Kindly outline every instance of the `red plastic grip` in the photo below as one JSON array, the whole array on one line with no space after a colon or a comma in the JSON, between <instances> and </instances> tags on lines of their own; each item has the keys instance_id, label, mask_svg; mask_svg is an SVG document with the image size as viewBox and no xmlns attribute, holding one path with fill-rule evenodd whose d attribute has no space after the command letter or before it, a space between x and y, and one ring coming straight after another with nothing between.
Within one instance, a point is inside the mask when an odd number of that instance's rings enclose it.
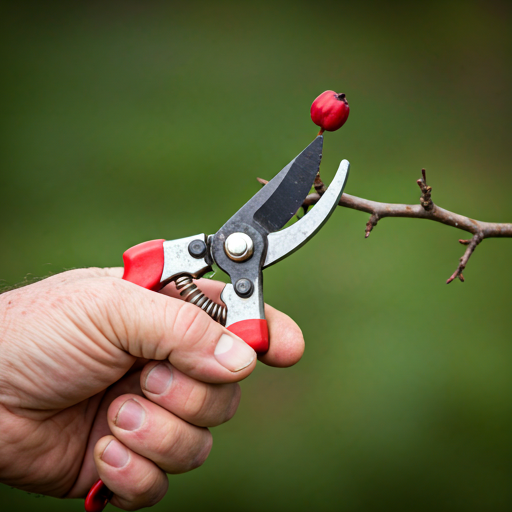
<instances>
[{"instance_id":1,"label":"red plastic grip","mask_svg":"<svg viewBox=\"0 0 512 512\"><path fill-rule=\"evenodd\" d=\"M161 288L160 282L163 271L164 263L163 239L145 242L137 245L129 249L123 254L124 268L124 272L123 279L131 282L150 290L157 291Z\"/></svg>"},{"instance_id":2,"label":"red plastic grip","mask_svg":"<svg viewBox=\"0 0 512 512\"><path fill-rule=\"evenodd\" d=\"M85 504L84 504L86 512L102 512L112 497L114 493L108 489L101 479L92 486L85 500Z\"/></svg>"},{"instance_id":3,"label":"red plastic grip","mask_svg":"<svg viewBox=\"0 0 512 512\"><path fill-rule=\"evenodd\" d=\"M228 330L239 337L255 350L259 354L267 353L269 346L269 338L267 321L264 319L251 319L237 322L227 327Z\"/></svg>"}]
</instances>

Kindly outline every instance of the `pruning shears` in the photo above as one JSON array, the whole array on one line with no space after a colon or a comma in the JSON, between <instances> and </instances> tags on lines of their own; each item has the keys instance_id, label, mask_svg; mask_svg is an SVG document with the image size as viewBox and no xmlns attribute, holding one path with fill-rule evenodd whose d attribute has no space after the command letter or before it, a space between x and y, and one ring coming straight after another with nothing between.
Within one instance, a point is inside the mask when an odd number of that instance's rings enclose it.
<instances>
[{"instance_id":1,"label":"pruning shears","mask_svg":"<svg viewBox=\"0 0 512 512\"><path fill-rule=\"evenodd\" d=\"M200 234L176 240L154 240L142 243L127 250L124 254L124 279L150 290L157 292L173 280L183 299L196 305L252 347L259 354L265 353L269 347L268 329L264 314L263 287L262 271L293 253L313 237L328 219L339 202L349 173L349 162L343 159L330 185L310 212L289 227L282 229L297 213L311 189L319 169L322 156L323 136L319 135L296 157L259 191L213 235ZM208 298L198 287L195 281L211 271L214 264L221 268L231 279L231 283L226 284L221 295L223 306ZM112 492L99 479L90 490L85 502L85 512L101 512L112 497Z\"/></svg>"}]
</instances>

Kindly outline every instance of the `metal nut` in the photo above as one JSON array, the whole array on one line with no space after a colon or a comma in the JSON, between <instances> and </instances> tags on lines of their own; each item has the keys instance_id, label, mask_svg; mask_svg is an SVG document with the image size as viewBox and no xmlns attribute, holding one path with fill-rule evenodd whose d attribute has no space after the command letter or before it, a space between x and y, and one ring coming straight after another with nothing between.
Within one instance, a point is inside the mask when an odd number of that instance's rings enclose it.
<instances>
[{"instance_id":1,"label":"metal nut","mask_svg":"<svg viewBox=\"0 0 512 512\"><path fill-rule=\"evenodd\" d=\"M245 278L240 278L235 284L235 290L237 294L238 295L243 298L247 298L251 296L253 292L254 288L253 282Z\"/></svg>"},{"instance_id":2,"label":"metal nut","mask_svg":"<svg viewBox=\"0 0 512 512\"><path fill-rule=\"evenodd\" d=\"M197 239L198 240L194 240L189 244L188 248L189 254L193 257L197 259L202 258L206 255L207 250L207 246L203 240Z\"/></svg>"},{"instance_id":3,"label":"metal nut","mask_svg":"<svg viewBox=\"0 0 512 512\"><path fill-rule=\"evenodd\" d=\"M239 233L233 233L226 238L225 245L225 252L230 259L234 261L244 261L250 258L254 251L254 245L252 239L244 233L237 232Z\"/></svg>"}]
</instances>

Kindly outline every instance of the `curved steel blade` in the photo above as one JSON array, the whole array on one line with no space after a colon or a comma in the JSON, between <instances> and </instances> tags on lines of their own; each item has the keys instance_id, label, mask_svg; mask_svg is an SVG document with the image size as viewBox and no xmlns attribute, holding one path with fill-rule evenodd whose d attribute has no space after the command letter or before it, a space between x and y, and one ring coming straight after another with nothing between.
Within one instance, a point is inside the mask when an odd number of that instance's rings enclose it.
<instances>
[{"instance_id":1,"label":"curved steel blade","mask_svg":"<svg viewBox=\"0 0 512 512\"><path fill-rule=\"evenodd\" d=\"M268 233L281 229L297 212L311 188L319 168L322 155L323 136L317 136L305 149L286 166L267 184L258 192L232 217L226 223L220 231L234 224L243 223L254 225Z\"/></svg>"},{"instance_id":2,"label":"curved steel blade","mask_svg":"<svg viewBox=\"0 0 512 512\"><path fill-rule=\"evenodd\" d=\"M313 142L304 150L288 165L289 169L280 183L262 205L254 214L254 221L256 222L270 233L280 230L297 212L310 191L319 168L322 156L323 136L317 136ZM273 180L264 187L268 187Z\"/></svg>"},{"instance_id":3,"label":"curved steel blade","mask_svg":"<svg viewBox=\"0 0 512 512\"><path fill-rule=\"evenodd\" d=\"M347 160L342 160L335 176L327 190L309 213L308 213L297 222L285 229L268 235L268 247L263 269L283 259L298 249L318 232L328 219L336 207L342 194L348 176L350 165Z\"/></svg>"}]
</instances>

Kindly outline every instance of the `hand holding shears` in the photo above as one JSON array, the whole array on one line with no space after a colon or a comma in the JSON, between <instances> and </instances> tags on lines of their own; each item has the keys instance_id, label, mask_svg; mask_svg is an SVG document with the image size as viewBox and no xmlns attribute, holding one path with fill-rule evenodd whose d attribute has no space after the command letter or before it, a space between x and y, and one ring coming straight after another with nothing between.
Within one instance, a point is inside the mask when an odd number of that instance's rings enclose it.
<instances>
[{"instance_id":1,"label":"hand holding shears","mask_svg":"<svg viewBox=\"0 0 512 512\"><path fill-rule=\"evenodd\" d=\"M316 234L333 212L342 194L349 171L349 162L343 159L331 184L320 200L309 213L287 228L282 229L298 211L311 188L319 168L322 155L323 136L319 136L255 195L213 235L200 234L177 240L154 240L140 244L126 251L123 257L125 267L123 279L157 292L173 280L183 299L201 308L213 318L242 339L258 353L263 354L269 349L268 328L264 313L263 288L263 270L288 256L302 246ZM217 265L230 277L231 283L225 285L221 295L223 304L218 304L207 297L193 282L212 270L213 263ZM99 512L105 507L112 495L100 479L91 489L86 499L85 507L87 512Z\"/></svg>"}]
</instances>

